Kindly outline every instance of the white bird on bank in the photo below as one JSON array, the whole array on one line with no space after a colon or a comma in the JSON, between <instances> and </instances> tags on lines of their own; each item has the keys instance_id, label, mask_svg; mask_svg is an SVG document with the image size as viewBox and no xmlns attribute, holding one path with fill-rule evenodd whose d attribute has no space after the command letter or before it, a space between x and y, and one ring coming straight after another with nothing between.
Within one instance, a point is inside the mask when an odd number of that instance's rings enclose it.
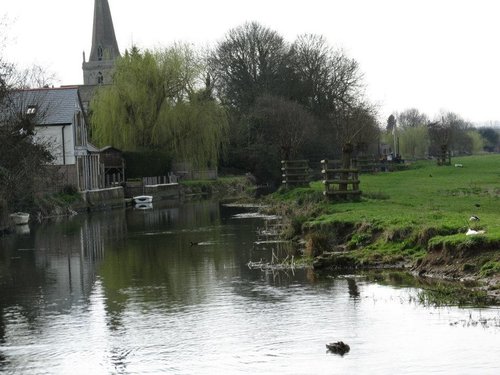
<instances>
[{"instance_id":1,"label":"white bird on bank","mask_svg":"<svg viewBox=\"0 0 500 375\"><path fill-rule=\"evenodd\" d=\"M478 216L474 215L472 215L469 219L469 221L479 221L480 219Z\"/></svg>"},{"instance_id":2,"label":"white bird on bank","mask_svg":"<svg viewBox=\"0 0 500 375\"><path fill-rule=\"evenodd\" d=\"M483 230L474 230L469 228L467 232L466 231L466 236L476 235L480 234L484 234L486 232Z\"/></svg>"}]
</instances>

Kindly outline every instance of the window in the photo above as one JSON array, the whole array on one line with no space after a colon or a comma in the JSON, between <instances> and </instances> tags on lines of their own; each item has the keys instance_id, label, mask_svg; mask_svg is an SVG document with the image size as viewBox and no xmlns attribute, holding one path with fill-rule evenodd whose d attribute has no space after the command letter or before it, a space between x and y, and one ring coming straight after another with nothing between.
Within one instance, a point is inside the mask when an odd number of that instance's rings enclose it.
<instances>
[{"instance_id":1,"label":"window","mask_svg":"<svg viewBox=\"0 0 500 375\"><path fill-rule=\"evenodd\" d=\"M97 53L97 57L100 62L103 58L103 50L101 46L98 46Z\"/></svg>"},{"instance_id":2,"label":"window","mask_svg":"<svg viewBox=\"0 0 500 375\"><path fill-rule=\"evenodd\" d=\"M26 115L30 116L34 116L36 114L37 106L35 105L29 105L26 110Z\"/></svg>"},{"instance_id":3,"label":"window","mask_svg":"<svg viewBox=\"0 0 500 375\"><path fill-rule=\"evenodd\" d=\"M98 72L97 79L97 84L103 84L104 82L104 78L102 72Z\"/></svg>"},{"instance_id":4,"label":"window","mask_svg":"<svg viewBox=\"0 0 500 375\"><path fill-rule=\"evenodd\" d=\"M84 137L83 130L82 117L81 112L77 112L75 116L75 128L76 136L75 143L78 147L84 145Z\"/></svg>"}]
</instances>

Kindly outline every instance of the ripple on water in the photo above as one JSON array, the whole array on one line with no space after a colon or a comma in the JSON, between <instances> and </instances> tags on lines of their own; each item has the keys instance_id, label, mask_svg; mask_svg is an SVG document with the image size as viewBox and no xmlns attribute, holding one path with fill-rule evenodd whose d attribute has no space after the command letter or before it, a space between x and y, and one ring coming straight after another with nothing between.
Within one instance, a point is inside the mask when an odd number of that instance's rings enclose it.
<instances>
[{"instance_id":1,"label":"ripple on water","mask_svg":"<svg viewBox=\"0 0 500 375\"><path fill-rule=\"evenodd\" d=\"M103 250L104 258L93 263L87 259L80 264L72 263L81 257L80 248L74 257L56 252L34 251L33 287L26 287L24 278L15 293L4 293L0 309L1 321L0 371L7 373L38 374L107 374L118 373L137 374L160 373L190 374L331 374L443 373L500 374L498 354L500 310L447 307L437 308L419 305L415 297L417 289L377 285L355 276L327 279L309 278L305 271L286 274L249 270L246 264L254 246L257 222L250 225L234 219L226 226L211 225L219 218L213 214L211 219L195 221L203 231L210 231L210 235L186 236L194 222L177 227L152 226L140 234L132 232L119 244ZM341 340L349 344L352 350L343 357L326 352L325 343ZM187 239L207 241L206 251L190 249ZM79 234L68 242L68 246L81 243L86 237ZM133 247L127 248L127 241L132 238ZM174 245L164 251L171 238ZM230 237L230 227L238 236Z\"/></svg>"}]
</instances>

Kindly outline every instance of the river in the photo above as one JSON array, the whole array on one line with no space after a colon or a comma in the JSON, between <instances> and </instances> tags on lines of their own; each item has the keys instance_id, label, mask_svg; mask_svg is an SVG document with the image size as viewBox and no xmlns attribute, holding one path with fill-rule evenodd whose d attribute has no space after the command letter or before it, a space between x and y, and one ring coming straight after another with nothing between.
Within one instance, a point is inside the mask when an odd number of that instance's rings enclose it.
<instances>
[{"instance_id":1,"label":"river","mask_svg":"<svg viewBox=\"0 0 500 375\"><path fill-rule=\"evenodd\" d=\"M271 242L256 244L258 234L265 226L263 219L252 215L240 215L242 208L227 207L211 201L180 204L163 203L145 211L131 208L76 216L19 229L17 234L0 237L0 373L27 374L391 374L500 374L500 308L440 307L419 303L419 289L403 283L377 283L362 275L319 276L310 270L267 272L247 267L249 261L269 260L273 251L280 252L279 245ZM350 345L351 350L343 356L327 352L325 344L341 340Z\"/></svg>"}]
</instances>

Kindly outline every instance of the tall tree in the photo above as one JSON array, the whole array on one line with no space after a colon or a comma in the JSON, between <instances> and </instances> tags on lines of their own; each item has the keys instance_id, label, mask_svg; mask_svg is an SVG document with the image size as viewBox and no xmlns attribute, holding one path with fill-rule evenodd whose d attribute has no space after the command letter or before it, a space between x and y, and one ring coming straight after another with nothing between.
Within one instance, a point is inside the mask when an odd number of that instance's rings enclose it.
<instances>
[{"instance_id":1,"label":"tall tree","mask_svg":"<svg viewBox=\"0 0 500 375\"><path fill-rule=\"evenodd\" d=\"M227 117L225 111L209 93L209 88L203 88L203 67L201 61L193 50L186 45L176 45L165 50L153 52L149 51L141 52L135 47L117 62L113 85L101 87L91 104L93 140L101 145L110 144L125 150L156 149L169 149L176 159L190 161L196 165L216 164L227 134Z\"/></svg>"},{"instance_id":2,"label":"tall tree","mask_svg":"<svg viewBox=\"0 0 500 375\"><path fill-rule=\"evenodd\" d=\"M327 143L329 149L338 148L343 144L355 142L362 135L365 125L368 134L372 133L367 125L372 123L372 119L367 121L374 109L364 100L362 77L357 61L349 57L341 50L335 50L329 46L324 37L310 34L305 34L298 37L291 46L289 55L290 77L297 81L292 92L296 99L308 108L321 120L321 139Z\"/></svg>"},{"instance_id":3,"label":"tall tree","mask_svg":"<svg viewBox=\"0 0 500 375\"><path fill-rule=\"evenodd\" d=\"M254 109L253 116L260 121L261 129L261 134L260 138L270 145L279 146L281 159L289 160L297 156L308 135L315 126L315 119L305 108L298 103L283 98L278 96L265 95L258 98Z\"/></svg>"},{"instance_id":4,"label":"tall tree","mask_svg":"<svg viewBox=\"0 0 500 375\"><path fill-rule=\"evenodd\" d=\"M388 118L387 120L386 131L387 133L391 133L395 131L397 124L397 122L395 117L392 113Z\"/></svg>"},{"instance_id":5,"label":"tall tree","mask_svg":"<svg viewBox=\"0 0 500 375\"><path fill-rule=\"evenodd\" d=\"M439 154L441 149L458 154L468 153L472 153L474 144L468 133L472 128L472 124L466 121L457 114L452 112L442 112L440 118L440 119L429 124L430 150L430 154L435 155Z\"/></svg>"},{"instance_id":6,"label":"tall tree","mask_svg":"<svg viewBox=\"0 0 500 375\"><path fill-rule=\"evenodd\" d=\"M27 210L33 206L36 181L40 182L44 178L49 178L45 166L53 160L49 142L40 140L34 142L35 124L41 122L41 118L46 114L42 111L38 111L34 114L26 110L27 106L23 101L17 86L12 86L12 82L19 82L19 75L13 66L3 60L0 53L0 199L5 199L12 210Z\"/></svg>"},{"instance_id":7,"label":"tall tree","mask_svg":"<svg viewBox=\"0 0 500 375\"><path fill-rule=\"evenodd\" d=\"M478 129L479 134L484 138L485 142L484 149L489 152L493 152L498 148L500 139L499 130L491 127L483 127Z\"/></svg>"},{"instance_id":8,"label":"tall tree","mask_svg":"<svg viewBox=\"0 0 500 375\"><path fill-rule=\"evenodd\" d=\"M302 103L306 106L315 114L321 116L327 112L328 95L330 86L331 60L334 53L333 49L328 45L326 39L322 36L311 34L304 34L297 37L297 38L291 46L288 58L289 60L289 74L291 79L289 81L293 82L291 93L294 99Z\"/></svg>"},{"instance_id":9,"label":"tall tree","mask_svg":"<svg viewBox=\"0 0 500 375\"><path fill-rule=\"evenodd\" d=\"M422 126L428 124L429 120L426 114L422 113L416 108L409 108L398 114L397 118L397 122L399 125L399 127L405 129L405 128Z\"/></svg>"},{"instance_id":10,"label":"tall tree","mask_svg":"<svg viewBox=\"0 0 500 375\"><path fill-rule=\"evenodd\" d=\"M427 126L423 125L419 126L403 128L399 133L400 147L400 152L402 156L406 159L410 158L414 159L426 157L429 149L429 135Z\"/></svg>"},{"instance_id":11,"label":"tall tree","mask_svg":"<svg viewBox=\"0 0 500 375\"><path fill-rule=\"evenodd\" d=\"M227 105L231 113L231 135L230 152L232 161L239 159L245 170L256 163L244 163L244 157L257 159L264 155L253 146L261 142L262 119L254 114L262 112L262 97L273 97L273 102L281 108L292 102L297 109L299 104L315 117L314 126L310 126L313 122L307 121L302 124L303 129L307 129L309 137L307 144L303 149L302 156L308 158L335 157L337 152L344 143L364 143L369 137L362 139L364 130L370 135L372 129L377 129L373 115L374 110L364 98L362 76L357 61L349 57L341 50L333 50L322 36L307 34L299 36L290 46L275 32L256 23L248 23L230 31L210 55L209 62L214 79L216 92L222 103ZM266 110L266 122L269 128L277 134L281 128L281 113L277 110L272 113L276 120L270 120L271 111ZM371 137L372 141L378 137Z\"/></svg>"},{"instance_id":12,"label":"tall tree","mask_svg":"<svg viewBox=\"0 0 500 375\"><path fill-rule=\"evenodd\" d=\"M214 79L214 85L222 102L238 112L246 113L252 108L257 97L263 94L278 94L284 78L281 73L284 68L284 63L288 49L287 45L282 37L278 33L255 22L250 22L230 30L222 41L218 43L209 58L209 62Z\"/></svg>"},{"instance_id":13,"label":"tall tree","mask_svg":"<svg viewBox=\"0 0 500 375\"><path fill-rule=\"evenodd\" d=\"M362 131L367 122L357 120L360 114L364 114L361 118L366 119L365 115L369 112L373 112L374 108L364 100L362 91L363 87L362 80L362 75L359 69L359 65L356 60L348 57L339 51L333 58L330 76L329 109L328 117L331 125L336 133L336 138L341 144L352 143L355 137L359 135Z\"/></svg>"}]
</instances>

